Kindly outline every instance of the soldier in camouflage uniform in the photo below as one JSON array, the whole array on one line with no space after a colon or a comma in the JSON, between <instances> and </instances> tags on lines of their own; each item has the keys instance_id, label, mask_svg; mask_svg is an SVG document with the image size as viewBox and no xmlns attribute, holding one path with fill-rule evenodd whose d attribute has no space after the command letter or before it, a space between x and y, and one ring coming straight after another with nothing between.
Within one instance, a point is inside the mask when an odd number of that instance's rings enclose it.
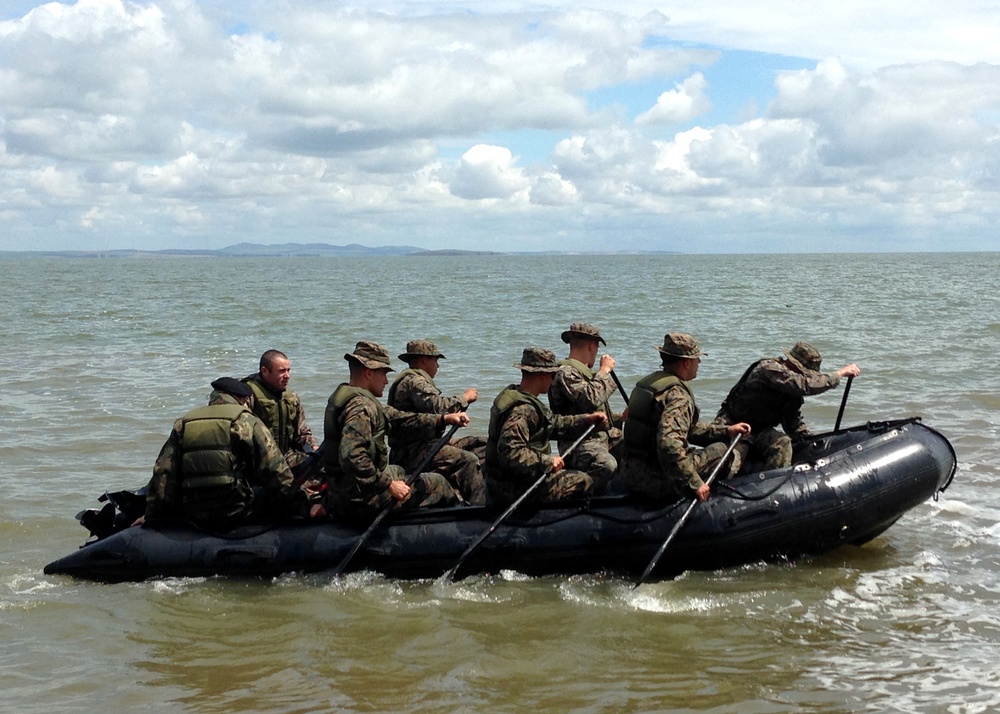
<instances>
[{"instance_id":1,"label":"soldier in camouflage uniform","mask_svg":"<svg viewBox=\"0 0 1000 714\"><path fill-rule=\"evenodd\" d=\"M268 428L247 408L252 396L251 389L238 380L225 376L215 381L208 406L194 410L175 422L172 432L159 454L147 490L147 513L135 523L164 518L185 518L211 528L229 528L250 517L288 517L294 515L325 516L322 504L312 503L306 492L294 485L292 475Z\"/></svg>"},{"instance_id":2,"label":"soldier in camouflage uniform","mask_svg":"<svg viewBox=\"0 0 1000 714\"><path fill-rule=\"evenodd\" d=\"M251 388L254 397L251 407L253 411L270 429L279 449L284 455L289 465L301 478L306 474L298 474L300 467L309 471L310 454L319 447L306 420L303 407L297 393L287 388L290 377L290 361L284 353L274 349L266 351L260 358L258 372L242 380Z\"/></svg>"},{"instance_id":3,"label":"soldier in camouflage uniform","mask_svg":"<svg viewBox=\"0 0 1000 714\"><path fill-rule=\"evenodd\" d=\"M407 343L406 351L398 357L408 365L389 388L387 404L402 411L429 414L445 414L465 411L478 397L478 391L471 387L459 395L445 398L434 382L440 359L446 358L432 341L424 340L413 340ZM470 505L483 505L486 501L486 489L479 457L476 452L485 453L485 438L472 436L452 440L441 447L428 465L428 470L443 475ZM422 429L412 431L404 426L392 430L389 435L390 463L401 465L408 473L422 463L444 432L443 424L429 440Z\"/></svg>"},{"instance_id":4,"label":"soldier in camouflage uniform","mask_svg":"<svg viewBox=\"0 0 1000 714\"><path fill-rule=\"evenodd\" d=\"M374 342L360 341L352 353L344 354L350 369L350 381L339 385L329 399L324 420L324 460L328 484L327 503L329 510L348 518L360 521L370 520L391 503L403 504L407 507L456 505L462 502L461 497L440 474L422 473L413 478L412 486L407 483L404 468L388 463L387 434L400 427L430 439L444 424L468 425L469 417L464 412L438 415L402 412L392 407L383 407L377 398L383 394L391 369L390 356L385 347Z\"/></svg>"},{"instance_id":5,"label":"soldier in camouflage uniform","mask_svg":"<svg viewBox=\"0 0 1000 714\"><path fill-rule=\"evenodd\" d=\"M487 487L493 500L502 505L511 504L519 498L543 475L548 476L531 495L530 501L552 501L593 493L593 481L587 473L566 469L563 457L551 455L550 441L591 424L606 425L606 414L599 412L571 416L554 415L538 396L547 392L559 367L553 351L534 347L524 349L521 362L514 365L523 374L519 385L510 385L499 394L492 404L486 454Z\"/></svg>"},{"instance_id":6,"label":"soldier in camouflage uniform","mask_svg":"<svg viewBox=\"0 0 1000 714\"><path fill-rule=\"evenodd\" d=\"M783 350L786 358L765 358L751 365L728 395L716 417L716 421L724 425L742 421L752 426L752 438L736 447L745 455L752 454L764 459L764 469L782 468L792 463L793 441L809 439L812 435L805 423L801 413L804 397L822 393L837 386L842 377L857 377L861 372L856 364L850 364L830 373L820 373L821 355L814 347L800 341L790 350ZM775 429L779 425L783 428L783 433Z\"/></svg>"},{"instance_id":7,"label":"soldier in camouflage uniform","mask_svg":"<svg viewBox=\"0 0 1000 714\"><path fill-rule=\"evenodd\" d=\"M724 440L751 432L747 423L725 425L717 423L707 424L699 421L699 411L687 382L696 377L702 354L694 337L684 333L667 333L661 348L662 368L639 380L629 399L629 411L624 430L625 453L619 470L629 491L654 499L674 500L695 497L702 501L708 498L710 489L703 479L728 449ZM734 473L739 465L734 463L729 470ZM700 450L692 448L692 444L706 447Z\"/></svg>"},{"instance_id":8,"label":"soldier in camouflage uniform","mask_svg":"<svg viewBox=\"0 0 1000 714\"><path fill-rule=\"evenodd\" d=\"M609 418L610 428L602 431L595 430L566 458L567 468L586 472L593 480L595 494L603 491L617 470L617 461L611 450L620 443L623 415L613 413L609 403L610 396L617 390L611 374L616 361L608 354L601 356L598 371L593 370L600 344L607 344L596 326L586 323L573 323L561 336L562 341L570 345L569 357L561 362L548 393L549 403L554 414L571 415L603 411ZM558 444L560 451L565 450L584 430L578 428L560 439Z\"/></svg>"}]
</instances>

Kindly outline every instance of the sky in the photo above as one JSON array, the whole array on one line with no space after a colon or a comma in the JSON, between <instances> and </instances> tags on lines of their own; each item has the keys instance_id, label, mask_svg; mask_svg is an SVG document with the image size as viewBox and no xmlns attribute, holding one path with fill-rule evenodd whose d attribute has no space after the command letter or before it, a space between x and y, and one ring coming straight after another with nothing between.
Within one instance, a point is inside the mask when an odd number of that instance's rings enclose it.
<instances>
[{"instance_id":1,"label":"sky","mask_svg":"<svg viewBox=\"0 0 1000 714\"><path fill-rule=\"evenodd\" d=\"M84 0L46 3L0 0L0 250L205 249L241 243L322 243L496 251L675 251L689 253L1000 251L1000 0L943 3L938 0L684 0L653 2L391 0L387 2L296 0Z\"/></svg>"}]
</instances>

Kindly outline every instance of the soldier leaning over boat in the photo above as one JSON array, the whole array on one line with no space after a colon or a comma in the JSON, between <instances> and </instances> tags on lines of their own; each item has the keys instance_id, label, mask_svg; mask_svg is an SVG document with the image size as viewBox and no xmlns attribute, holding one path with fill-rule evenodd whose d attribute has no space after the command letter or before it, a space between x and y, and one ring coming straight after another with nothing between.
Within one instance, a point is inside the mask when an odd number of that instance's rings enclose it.
<instances>
[{"instance_id":1,"label":"soldier leaning over boat","mask_svg":"<svg viewBox=\"0 0 1000 714\"><path fill-rule=\"evenodd\" d=\"M539 395L547 392L559 365L552 351L529 346L523 351L522 360L514 366L522 371L521 383L507 387L497 396L492 405L486 454L487 487L493 500L502 505L513 503L537 480L547 474L547 478L532 495L532 500L559 500L577 495L587 495L593 492L593 479L584 472L567 469L561 456L551 454L551 438L561 439L575 430L579 431L588 424L605 425L608 419L603 412L569 416L555 414L539 399Z\"/></svg>"},{"instance_id":2,"label":"soldier leaning over boat","mask_svg":"<svg viewBox=\"0 0 1000 714\"><path fill-rule=\"evenodd\" d=\"M298 473L303 466L313 462L309 455L319 446L305 417L305 411L297 394L288 388L290 377L290 359L282 352L271 348L262 354L259 361L259 371L243 379L253 392L252 410L270 429L279 449L284 455L289 466L301 479L305 474Z\"/></svg>"},{"instance_id":3,"label":"soldier leaning over boat","mask_svg":"<svg viewBox=\"0 0 1000 714\"><path fill-rule=\"evenodd\" d=\"M387 401L388 405L402 411L429 414L445 414L465 411L479 397L476 388L468 388L460 395L445 397L433 382L439 368L439 361L446 358L432 341L419 339L407 342L406 351L398 357L409 365L402 371L389 388ZM483 505L486 501L486 489L480 459L485 453L486 440L482 437L471 436L452 440L441 447L428 465L428 470L443 475L470 505ZM402 426L391 430L388 437L390 463L400 465L409 473L423 461L445 430L442 423L429 440L424 433Z\"/></svg>"},{"instance_id":4,"label":"soldier leaning over boat","mask_svg":"<svg viewBox=\"0 0 1000 714\"><path fill-rule=\"evenodd\" d=\"M812 438L801 412L805 397L823 393L837 386L843 377L856 377L862 372L856 364L849 364L831 373L820 373L821 355L815 348L804 342L798 342L789 350L783 350L785 358L766 358L753 363L730 391L716 417L716 422L726 425L742 421L751 424L752 437L737 447L744 459L749 455L764 458L764 470L788 466L792 463L793 442ZM779 425L783 428L783 433L775 429Z\"/></svg>"},{"instance_id":5,"label":"soldier leaning over boat","mask_svg":"<svg viewBox=\"0 0 1000 714\"><path fill-rule=\"evenodd\" d=\"M391 369L388 349L374 342L359 341L353 352L344 355L350 370L350 382L340 384L329 398L324 419L324 458L327 483L327 506L332 513L357 520L369 520L394 501L407 506L447 506L461 504L462 498L440 474L424 473L416 475L411 486L406 483L406 473L402 467L388 462L387 434L397 428L404 428L430 439L444 425L468 425L470 416L463 412L444 414L420 414L400 411L391 406L385 407L376 399L383 394Z\"/></svg>"},{"instance_id":6,"label":"soldier leaning over boat","mask_svg":"<svg viewBox=\"0 0 1000 714\"><path fill-rule=\"evenodd\" d=\"M177 420L155 463L152 478L147 487L147 505L145 515L135 523L167 518L184 518L205 527L220 529L231 527L248 518L280 518L298 515L320 517L326 514L323 505L311 502L308 494L293 483L293 475L266 425L248 409L252 393L247 385L231 377L223 377L213 382L209 405L194 410Z\"/></svg>"},{"instance_id":7,"label":"soldier leaning over boat","mask_svg":"<svg viewBox=\"0 0 1000 714\"><path fill-rule=\"evenodd\" d=\"M628 490L653 499L674 500L695 497L703 501L709 497L710 489L703 479L728 449L724 440L750 433L750 426L745 423L728 424L699 422L699 411L687 382L696 378L702 355L696 340L687 333L669 333L664 336L663 346L657 348L661 355L662 366L639 381L629 397L629 411L624 430L625 453L619 470ZM729 473L735 473L740 465L735 458ZM692 445L706 447L697 450Z\"/></svg>"},{"instance_id":8,"label":"soldier leaning over boat","mask_svg":"<svg viewBox=\"0 0 1000 714\"><path fill-rule=\"evenodd\" d=\"M569 357L559 363L559 368L548 391L548 400L553 413L564 415L586 414L602 410L609 418L609 429L595 430L566 458L567 468L586 472L594 482L594 493L601 493L616 473L618 461L612 452L621 443L623 414L615 414L609 404L610 397L617 389L611 374L616 362L608 353L601 356L598 370L593 369L600 346L606 344L597 327L587 323L573 323L561 335L562 341L570 345ZM562 437L558 444L560 451L564 451L583 431L582 427Z\"/></svg>"}]
</instances>

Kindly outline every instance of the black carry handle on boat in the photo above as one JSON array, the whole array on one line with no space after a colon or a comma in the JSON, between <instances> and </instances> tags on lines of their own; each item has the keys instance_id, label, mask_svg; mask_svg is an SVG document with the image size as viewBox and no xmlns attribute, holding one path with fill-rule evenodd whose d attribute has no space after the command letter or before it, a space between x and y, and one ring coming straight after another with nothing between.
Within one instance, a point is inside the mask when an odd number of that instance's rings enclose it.
<instances>
[{"instance_id":1,"label":"black carry handle on boat","mask_svg":"<svg viewBox=\"0 0 1000 714\"><path fill-rule=\"evenodd\" d=\"M525 499L541 485L550 474L546 473L541 476L512 504L505 510L483 534L465 550L456 563L446 572L441 576L440 581L452 581L459 568L463 563L480 544L486 540L506 518L518 508ZM569 446L560 456L568 456L595 428L596 424L590 424L580 437Z\"/></svg>"},{"instance_id":2,"label":"black carry handle on boat","mask_svg":"<svg viewBox=\"0 0 1000 714\"><path fill-rule=\"evenodd\" d=\"M624 387L621 382L614 370L612 369L610 372L611 377L616 385L618 390L622 397L625 403L627 407L629 403L629 397L626 393Z\"/></svg>"},{"instance_id":3,"label":"black carry handle on boat","mask_svg":"<svg viewBox=\"0 0 1000 714\"><path fill-rule=\"evenodd\" d=\"M840 426L854 377L849 375L845 389L845 390L835 424L834 433L838 433L840 430Z\"/></svg>"},{"instance_id":4,"label":"black carry handle on boat","mask_svg":"<svg viewBox=\"0 0 1000 714\"><path fill-rule=\"evenodd\" d=\"M395 503L394 499L380 511L373 521L358 539L347 554L333 570L333 575L340 575L360 548L364 545L373 533L392 510ZM406 480L408 486L415 481L439 451L452 437L461 425L455 423L433 446L428 454Z\"/></svg>"},{"instance_id":5,"label":"black carry handle on boat","mask_svg":"<svg viewBox=\"0 0 1000 714\"><path fill-rule=\"evenodd\" d=\"M632 588L635 589L644 583L673 539L686 522L699 500L695 497L688 506L684 513L674 526L667 537ZM710 486L740 439L743 434L736 434L725 453L716 465L705 483Z\"/></svg>"}]
</instances>

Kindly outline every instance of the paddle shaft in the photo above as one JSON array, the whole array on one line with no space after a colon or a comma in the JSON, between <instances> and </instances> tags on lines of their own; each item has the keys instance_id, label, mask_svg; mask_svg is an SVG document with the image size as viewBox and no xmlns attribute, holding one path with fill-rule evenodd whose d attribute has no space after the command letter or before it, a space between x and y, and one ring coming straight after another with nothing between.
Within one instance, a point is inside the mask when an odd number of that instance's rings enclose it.
<instances>
[{"instance_id":1,"label":"paddle shaft","mask_svg":"<svg viewBox=\"0 0 1000 714\"><path fill-rule=\"evenodd\" d=\"M478 547L483 542L496 530L499 525L523 503L525 499L539 487L550 474L545 473L529 486L527 490L499 516L483 534L465 550L456 563L442 576L442 580L451 581L461 565ZM595 425L591 424L578 439L573 442L560 456L566 457L578 447L581 442L594 430Z\"/></svg>"},{"instance_id":2,"label":"paddle shaft","mask_svg":"<svg viewBox=\"0 0 1000 714\"><path fill-rule=\"evenodd\" d=\"M839 432L840 426L854 377L849 375L845 388L835 425L834 432Z\"/></svg>"},{"instance_id":3,"label":"paddle shaft","mask_svg":"<svg viewBox=\"0 0 1000 714\"><path fill-rule=\"evenodd\" d=\"M395 500L384 507L358 539L347 554L332 571L335 576L341 574L357 552L367 541L392 510ZM460 426L455 423L434 445L417 467L405 481L410 486L419 476L444 445L450 440Z\"/></svg>"},{"instance_id":4,"label":"paddle shaft","mask_svg":"<svg viewBox=\"0 0 1000 714\"><path fill-rule=\"evenodd\" d=\"M624 387L621 382L614 370L611 370L610 374L613 380L616 385L618 390L622 397L625 403L627 407L629 403L629 397L626 393ZM610 415L608 415L610 420Z\"/></svg>"},{"instance_id":5,"label":"paddle shaft","mask_svg":"<svg viewBox=\"0 0 1000 714\"><path fill-rule=\"evenodd\" d=\"M633 589L644 583L657 564L661 557L677 534L686 522L699 501L696 496L688 506L681 518L675 524L667 537L647 566L637 582L633 585ZM728 448L714 468L705 483L710 486L739 441L742 435L738 433L733 439Z\"/></svg>"}]
</instances>

